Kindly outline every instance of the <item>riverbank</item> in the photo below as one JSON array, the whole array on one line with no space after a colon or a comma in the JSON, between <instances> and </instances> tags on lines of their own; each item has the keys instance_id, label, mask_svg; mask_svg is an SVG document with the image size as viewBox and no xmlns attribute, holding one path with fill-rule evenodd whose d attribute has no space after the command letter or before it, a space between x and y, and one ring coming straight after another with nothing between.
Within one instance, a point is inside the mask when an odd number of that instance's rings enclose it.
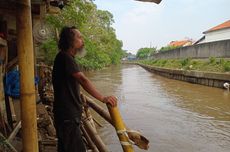
<instances>
[{"instance_id":1,"label":"riverbank","mask_svg":"<svg viewBox=\"0 0 230 152\"><path fill-rule=\"evenodd\" d=\"M204 85L212 87L223 88L223 84L226 82L230 83L230 73L228 72L216 72L204 71L190 70L191 66L189 64L187 67L188 69L183 68L179 69L173 68L175 69L158 66L159 67L150 64L146 64L149 62L143 61L139 62L130 62L131 64L135 64L139 65L145 69L153 73L172 79L181 80L179 81L184 81L196 84ZM214 65L213 69L217 68ZM169 61L165 60L166 63Z\"/></svg>"},{"instance_id":2,"label":"riverbank","mask_svg":"<svg viewBox=\"0 0 230 152\"><path fill-rule=\"evenodd\" d=\"M156 67L167 68L171 69L188 70L193 70L205 72L210 72L225 73L229 73L230 75L230 59L228 58L221 58L209 57L211 58L203 59L193 59L189 58L179 59L167 59L149 60L141 60L137 62L146 65L148 65Z\"/></svg>"}]
</instances>

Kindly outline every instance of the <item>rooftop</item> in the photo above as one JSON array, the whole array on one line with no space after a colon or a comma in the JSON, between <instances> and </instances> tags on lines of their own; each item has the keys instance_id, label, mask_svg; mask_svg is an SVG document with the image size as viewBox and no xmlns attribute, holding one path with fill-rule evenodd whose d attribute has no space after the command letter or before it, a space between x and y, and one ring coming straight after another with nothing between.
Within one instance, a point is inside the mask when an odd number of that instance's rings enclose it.
<instances>
[{"instance_id":1,"label":"rooftop","mask_svg":"<svg viewBox=\"0 0 230 152\"><path fill-rule=\"evenodd\" d=\"M192 41L190 40L183 40L179 41L171 41L169 45L170 46L180 47L181 46L191 45L192 43Z\"/></svg>"},{"instance_id":2,"label":"rooftop","mask_svg":"<svg viewBox=\"0 0 230 152\"><path fill-rule=\"evenodd\" d=\"M230 28L230 20L227 21L212 28L202 33L205 33L203 34L207 33L219 30L223 29Z\"/></svg>"}]
</instances>

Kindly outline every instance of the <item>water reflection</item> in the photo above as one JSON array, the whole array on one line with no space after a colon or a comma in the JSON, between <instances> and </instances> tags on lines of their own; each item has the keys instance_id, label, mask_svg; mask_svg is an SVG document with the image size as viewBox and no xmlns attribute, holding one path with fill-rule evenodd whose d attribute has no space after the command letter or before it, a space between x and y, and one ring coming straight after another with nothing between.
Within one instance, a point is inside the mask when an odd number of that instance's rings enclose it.
<instances>
[{"instance_id":1,"label":"water reflection","mask_svg":"<svg viewBox=\"0 0 230 152\"><path fill-rule=\"evenodd\" d=\"M115 94L120 99L119 107L122 115L126 123L130 128L139 130L150 139L151 142L149 151L160 152L178 152L176 151L189 152L197 151L206 152L226 152L230 150L230 94L224 90L197 85L169 79L158 76L148 72L138 66L132 65L124 65L121 67L112 67L99 71L87 73L90 78L102 92L108 95L111 94ZM104 128L100 128L100 132L104 140L111 150L111 151L116 152L122 151L114 130L111 126L102 120L104 124ZM143 151L136 148L135 151Z\"/></svg>"}]
</instances>

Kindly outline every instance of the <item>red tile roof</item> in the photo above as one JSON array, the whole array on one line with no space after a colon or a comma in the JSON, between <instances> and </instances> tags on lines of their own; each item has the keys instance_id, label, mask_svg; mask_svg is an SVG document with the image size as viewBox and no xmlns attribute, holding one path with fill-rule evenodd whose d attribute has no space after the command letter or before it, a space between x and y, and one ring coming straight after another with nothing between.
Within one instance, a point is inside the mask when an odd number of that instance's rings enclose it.
<instances>
[{"instance_id":1,"label":"red tile roof","mask_svg":"<svg viewBox=\"0 0 230 152\"><path fill-rule=\"evenodd\" d=\"M169 46L174 46L178 47L187 45L191 45L193 43L189 40L184 40L180 41L174 41L170 42Z\"/></svg>"},{"instance_id":2,"label":"red tile roof","mask_svg":"<svg viewBox=\"0 0 230 152\"><path fill-rule=\"evenodd\" d=\"M203 34L210 32L219 30L227 28L230 28L230 20L229 20L225 22L210 29L202 33L205 33Z\"/></svg>"}]
</instances>

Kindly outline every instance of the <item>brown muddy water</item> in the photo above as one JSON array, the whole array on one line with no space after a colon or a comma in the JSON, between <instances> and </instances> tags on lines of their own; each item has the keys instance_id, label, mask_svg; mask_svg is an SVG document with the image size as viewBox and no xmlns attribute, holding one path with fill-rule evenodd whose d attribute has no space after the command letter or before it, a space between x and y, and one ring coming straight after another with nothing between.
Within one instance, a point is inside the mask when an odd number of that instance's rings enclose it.
<instances>
[{"instance_id":1,"label":"brown muddy water","mask_svg":"<svg viewBox=\"0 0 230 152\"><path fill-rule=\"evenodd\" d=\"M90 72L86 74L94 83L98 89L106 95L114 94L120 100L118 105L123 118L128 127L139 131L150 140L150 145L149 152L230 152L230 93L225 90L198 85L165 78L151 73L136 65L120 65L122 66L111 67L98 71ZM98 130L103 140L112 152L122 152L115 130L107 123L98 117L97 118L104 126ZM134 146L136 152L145 152L139 149Z\"/></svg>"}]
</instances>

